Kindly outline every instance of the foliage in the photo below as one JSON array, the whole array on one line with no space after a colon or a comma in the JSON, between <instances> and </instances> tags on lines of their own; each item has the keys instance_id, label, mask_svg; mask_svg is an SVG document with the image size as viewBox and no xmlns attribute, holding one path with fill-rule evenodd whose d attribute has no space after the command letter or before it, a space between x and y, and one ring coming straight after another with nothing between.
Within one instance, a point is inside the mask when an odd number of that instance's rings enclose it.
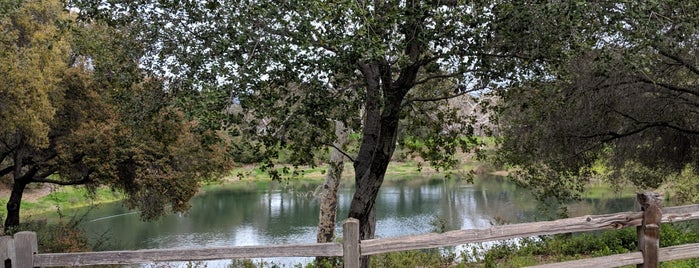
<instances>
[{"instance_id":1,"label":"foliage","mask_svg":"<svg viewBox=\"0 0 699 268\"><path fill-rule=\"evenodd\" d=\"M699 190L699 182L696 170L692 167L688 166L675 176L673 176L667 180L666 189L663 190L668 194L668 198L677 204L694 204L699 203L699 195L696 194Z\"/></svg>"},{"instance_id":2,"label":"foliage","mask_svg":"<svg viewBox=\"0 0 699 268\"><path fill-rule=\"evenodd\" d=\"M362 238L372 238L374 228L374 202L397 144L439 168L450 168L457 164L454 153L476 151L484 144L476 140L477 116L460 113L450 99L491 96L501 90L507 112L501 118L509 122L504 134L502 159L505 165L523 165L521 184L554 185L540 193L568 197L580 190L596 154L579 151L580 145L559 136L542 136L548 132L527 132L527 128L569 126L570 120L554 120L559 114L543 108L584 107L589 101L566 103L557 94L561 83L574 82L602 71L615 78L621 67L654 67L652 58L645 58L642 65L615 65L616 51L637 53L647 36L659 37L657 30L663 30L672 14L661 13L657 24L647 24L645 18L672 4L586 2L456 1L300 1L284 2L264 1L215 1L182 3L175 1L74 1L83 18L103 20L110 24L135 24L134 34L146 44L147 55L140 60L152 72L161 74L176 91L182 86L190 92L200 92L207 104L198 108L208 124L221 126L240 143L252 138L250 146L258 150L264 166L277 178L281 175L273 168L280 149L289 149L288 161L293 165L314 164L316 149L333 143L334 121L342 122L355 133L361 133L357 153L350 156L354 164L356 188L349 215L360 220ZM549 142L551 148L575 153L575 160L545 154ZM576 62L600 63L586 73L576 72ZM518 133L535 141L518 144ZM677 12L691 11L694 4L683 3L688 9L675 8ZM678 21L689 20L691 12L679 14ZM529 124L527 119L547 119L541 124ZM672 53L692 46L667 47ZM601 48L611 48L608 53L594 54ZM542 107L531 106L531 101L539 101ZM536 95L537 90L545 92L544 98ZM483 109L491 107L492 103L483 102ZM606 122L594 126L617 126ZM587 115L576 111L567 116ZM677 60L673 64L689 70ZM612 152L626 152L617 146ZM517 102L519 94L525 102Z\"/></svg>"},{"instance_id":3,"label":"foliage","mask_svg":"<svg viewBox=\"0 0 699 268\"><path fill-rule=\"evenodd\" d=\"M644 2L624 1L619 3L579 2L581 9L571 9L570 17L590 17L582 24L567 28L571 33L570 38L588 38L575 47L560 47L566 60L549 66L544 73L535 74L501 92L498 110L502 137L498 159L502 165L519 167L520 172L514 174L521 183L538 189L537 193L561 198L578 197L581 187L594 173L595 162L602 160L611 172L607 177L614 185L628 181L642 189L654 189L687 167L694 168L699 158L697 152L698 131L695 125L699 90L695 81L699 74L696 64L699 22L696 15L699 10L699 5L682 1L656 1Z\"/></svg>"},{"instance_id":4,"label":"foliage","mask_svg":"<svg viewBox=\"0 0 699 268\"><path fill-rule=\"evenodd\" d=\"M23 133L22 142L40 148L48 147L49 122L53 117L57 109L51 102L51 98L59 94L58 82L61 78L63 69L66 68L66 60L69 47L68 39L54 22L66 19L66 15L61 12L61 4L57 1L51 1L44 4L33 1L23 5L0 18L0 76L4 78L0 88L0 93L3 97L0 101L0 114L3 124L0 136L7 137L17 133ZM6 155L3 149L0 160L4 160Z\"/></svg>"},{"instance_id":5,"label":"foliage","mask_svg":"<svg viewBox=\"0 0 699 268\"><path fill-rule=\"evenodd\" d=\"M138 61L144 52L126 29L110 27L97 22L75 21L60 1L25 1L0 20L2 36L0 55L2 80L0 91L2 95L0 117L0 173L12 186L5 226L10 228L19 224L19 214L22 194L27 185L34 183L47 183L59 185L84 185L93 192L98 185L107 185L126 194L125 204L132 208L140 208L143 219L152 219L170 210L183 211L188 208L187 202L196 192L201 177L209 177L225 168L228 160L220 148L224 143L219 140L205 143L200 133L194 132L197 122L189 119L173 103L162 80L139 70Z\"/></svg>"},{"instance_id":6,"label":"foliage","mask_svg":"<svg viewBox=\"0 0 699 268\"><path fill-rule=\"evenodd\" d=\"M61 253L80 252L91 251L91 246L88 242L87 236L84 231L78 226L83 219L79 217L65 218L61 217L58 221L50 223L46 221L29 221L18 226L12 229L10 233L26 230L36 232L39 252Z\"/></svg>"},{"instance_id":7,"label":"foliage","mask_svg":"<svg viewBox=\"0 0 699 268\"><path fill-rule=\"evenodd\" d=\"M421 250L407 251L377 255L372 261L372 267L449 267L463 267L463 264L460 264L455 253L449 252L444 253L437 249L433 249L429 250Z\"/></svg>"},{"instance_id":8,"label":"foliage","mask_svg":"<svg viewBox=\"0 0 699 268\"><path fill-rule=\"evenodd\" d=\"M552 54L560 42L547 42L520 48L514 48L521 40L504 35L495 36L489 33L512 27L519 17L509 18L505 9L501 21L492 10L500 9L489 3L452 1L374 2L341 1L337 2L302 1L298 2L252 1L243 3L224 1L180 4L166 1L75 1L83 18L96 18L114 24L127 22L140 27L134 32L149 45L150 54L141 60L150 70L168 77L171 85L191 85L202 94L202 99L216 101L202 108L209 122L221 123L232 137L245 137L263 158L263 164L276 178L280 175L272 168L281 148L289 149L288 161L293 165L314 164L316 148L333 143L334 121L342 122L354 132L362 134L358 152L353 157L357 189L349 215L360 219L362 237L373 237L373 203L399 139L423 142L426 146L404 146L413 154L424 158L436 167L447 169L457 164L453 155L459 151L470 151L482 144L471 138L475 129L473 116L461 113L449 103L449 99L481 94L496 87L498 82L508 79L518 79L531 69L540 69L538 63L545 57L559 57ZM505 52L495 51L495 47L502 47Z\"/></svg>"}]
</instances>

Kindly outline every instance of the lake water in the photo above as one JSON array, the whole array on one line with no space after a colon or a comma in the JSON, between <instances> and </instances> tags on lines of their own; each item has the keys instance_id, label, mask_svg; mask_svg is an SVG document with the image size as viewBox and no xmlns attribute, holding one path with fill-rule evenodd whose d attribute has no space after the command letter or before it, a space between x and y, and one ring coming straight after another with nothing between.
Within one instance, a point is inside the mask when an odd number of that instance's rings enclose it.
<instances>
[{"instance_id":1,"label":"lake water","mask_svg":"<svg viewBox=\"0 0 699 268\"><path fill-rule=\"evenodd\" d=\"M259 245L296 243L315 243L319 204L311 195L316 185L286 185L282 184L256 191L246 191L223 189L200 194L191 201L191 210L186 214L169 215L156 222L140 222L137 213L124 209L120 203L105 204L90 210L83 225L91 238L106 237L111 249L132 249ZM536 202L527 192L497 176L478 177L472 184L462 180L435 177L396 181L387 180L377 197L377 237L389 237L434 232L436 219L440 219L447 230L478 228L486 228L496 224L528 222L552 219L544 206ZM569 206L570 216L618 212L632 210L634 206L633 198L620 198L614 193L603 199L586 200ZM339 193L339 206L337 236L341 236L341 222L346 216L353 192L352 187L342 187ZM288 266L300 262L309 262L309 258L279 258L271 261ZM227 261L207 263L208 267L226 266Z\"/></svg>"}]
</instances>

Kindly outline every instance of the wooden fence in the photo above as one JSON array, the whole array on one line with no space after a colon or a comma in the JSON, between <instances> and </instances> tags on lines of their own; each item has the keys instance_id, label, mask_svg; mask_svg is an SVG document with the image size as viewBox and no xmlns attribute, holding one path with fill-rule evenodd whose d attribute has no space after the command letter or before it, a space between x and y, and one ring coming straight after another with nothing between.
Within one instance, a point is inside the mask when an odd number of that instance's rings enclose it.
<instances>
[{"instance_id":1,"label":"wooden fence","mask_svg":"<svg viewBox=\"0 0 699 268\"><path fill-rule=\"evenodd\" d=\"M639 241L639 252L542 265L535 267L613 267L637 264L641 267L657 267L658 262L692 258L699 258L699 243L662 248L658 248L659 228L661 222L675 222L695 219L699 219L699 205L695 205L661 208L657 195L650 193L637 195L642 211L578 217L551 221L494 226L486 229L470 229L410 236L364 240L359 239L359 222L355 219L346 219L343 224L343 243L290 244L286 245L168 249L157 249L126 251L115 251L76 253L37 253L36 233L30 232L19 232L12 237L6 236L0 238L0 257L2 267L21 267L82 266L112 264L133 264L176 261L194 261L245 258L290 257L336 256L343 257L345 267L359 267L359 257L391 252L446 247L473 243L543 235L592 231L637 226Z\"/></svg>"}]
</instances>

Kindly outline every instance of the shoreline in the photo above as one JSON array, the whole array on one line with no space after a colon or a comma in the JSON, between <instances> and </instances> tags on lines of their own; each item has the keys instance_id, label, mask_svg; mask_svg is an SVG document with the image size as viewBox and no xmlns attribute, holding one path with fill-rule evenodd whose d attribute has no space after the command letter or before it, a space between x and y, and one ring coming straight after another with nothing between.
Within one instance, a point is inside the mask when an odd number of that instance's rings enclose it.
<instances>
[{"instance_id":1,"label":"shoreline","mask_svg":"<svg viewBox=\"0 0 699 268\"><path fill-rule=\"evenodd\" d=\"M99 187L94 194L94 198L88 196L87 190L80 186L68 186L38 185L24 191L20 214L22 218L30 220L34 217L63 210L69 210L122 201L124 197L122 193L113 191L106 187ZM311 167L301 167L302 175L296 177L292 177L281 182L274 181L264 172L254 165L248 165L232 169L230 174L209 182L202 182L195 196L206 192L226 189L240 191L255 191L267 188L270 184L281 183L293 183L302 185L311 184L317 185L323 183L325 178L325 166ZM444 176L447 172L439 172L429 167L423 167L419 170L417 163L413 161L406 162L392 162L389 166L384 183L413 180L419 173L419 177ZM482 163L468 162L460 164L460 168L448 171L461 176L467 173L467 170L484 170ZM345 163L345 167L341 181L342 185L352 184L354 175L351 163ZM5 206L9 198L10 189L3 187L0 191L0 205ZM504 171L485 172L485 174L501 176ZM6 214L0 211L0 215Z\"/></svg>"}]
</instances>

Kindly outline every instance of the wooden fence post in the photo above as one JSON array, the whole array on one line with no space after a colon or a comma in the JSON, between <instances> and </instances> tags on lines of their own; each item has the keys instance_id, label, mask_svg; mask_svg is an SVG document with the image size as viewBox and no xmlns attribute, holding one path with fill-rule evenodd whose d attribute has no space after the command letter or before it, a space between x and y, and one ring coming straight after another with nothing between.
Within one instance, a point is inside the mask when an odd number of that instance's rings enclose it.
<instances>
[{"instance_id":1,"label":"wooden fence post","mask_svg":"<svg viewBox=\"0 0 699 268\"><path fill-rule=\"evenodd\" d=\"M0 239L0 267L5 268L11 268L13 263L15 260L15 252L14 239L10 236L2 236Z\"/></svg>"},{"instance_id":2,"label":"wooden fence post","mask_svg":"<svg viewBox=\"0 0 699 268\"><path fill-rule=\"evenodd\" d=\"M660 226L662 217L662 213L661 209L662 205L662 201L657 193L648 192L646 193L637 193L637 200L643 213L642 225L637 227L638 246L643 255L643 264L638 264L637 267L641 268L657 268L659 264L658 253L659 248Z\"/></svg>"},{"instance_id":3,"label":"wooden fence post","mask_svg":"<svg viewBox=\"0 0 699 268\"><path fill-rule=\"evenodd\" d=\"M359 268L359 263L360 255L361 255L360 251L359 224L359 220L352 218L347 218L343 223L343 262L345 268Z\"/></svg>"},{"instance_id":4,"label":"wooden fence post","mask_svg":"<svg viewBox=\"0 0 699 268\"><path fill-rule=\"evenodd\" d=\"M14 243L16 258L16 260L12 267L25 268L30 268L34 267L33 262L33 256L37 253L38 249L38 245L37 240L36 233L27 231L23 231L15 234L14 237Z\"/></svg>"}]
</instances>

